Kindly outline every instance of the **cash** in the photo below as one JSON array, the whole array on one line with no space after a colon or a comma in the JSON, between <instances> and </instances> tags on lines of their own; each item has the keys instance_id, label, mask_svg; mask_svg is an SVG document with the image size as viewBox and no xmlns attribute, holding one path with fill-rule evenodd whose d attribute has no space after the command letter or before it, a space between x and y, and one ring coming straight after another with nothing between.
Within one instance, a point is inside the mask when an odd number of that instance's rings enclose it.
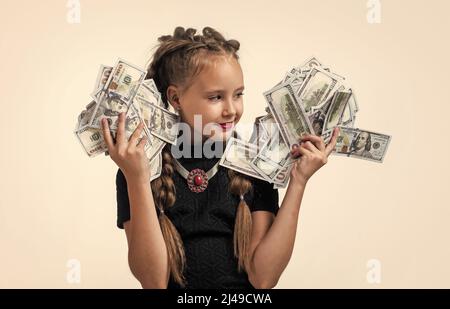
<instances>
[{"instance_id":1,"label":"cash","mask_svg":"<svg viewBox=\"0 0 450 309\"><path fill-rule=\"evenodd\" d=\"M297 144L303 134L314 134L322 137L325 143L328 143L335 127L339 127L340 131L335 148L332 154L369 160L376 162L382 162L387 150L391 136L355 128L356 113L360 111L354 92L344 77L334 72L315 57L311 57L301 64L290 69L278 83L271 89L263 93L267 103L266 114L256 117L252 134L248 141L239 140L235 138L229 140L220 164L252 177L260 178L272 183L275 188L285 188L288 183L291 170L295 161L302 158L293 159L290 154L291 145ZM243 154L245 158L237 159L238 154Z\"/></svg>"},{"instance_id":2,"label":"cash","mask_svg":"<svg viewBox=\"0 0 450 309\"><path fill-rule=\"evenodd\" d=\"M178 131L179 115L165 108L155 82L151 79L145 79L146 71L120 58L114 67L101 65L94 86L94 90L91 94L92 100L78 116L74 133L88 157L94 157L102 153L108 154L107 147L103 137L101 122L103 118L107 119L113 139L115 139L118 127L118 117L121 112L125 112L125 130L126 138L129 139L139 124L143 122L145 126L139 138L147 137L148 141L145 146L144 150L149 163L149 167L151 171L151 180L155 179L161 175L162 156L161 152L166 143L176 144Z\"/></svg>"}]
</instances>

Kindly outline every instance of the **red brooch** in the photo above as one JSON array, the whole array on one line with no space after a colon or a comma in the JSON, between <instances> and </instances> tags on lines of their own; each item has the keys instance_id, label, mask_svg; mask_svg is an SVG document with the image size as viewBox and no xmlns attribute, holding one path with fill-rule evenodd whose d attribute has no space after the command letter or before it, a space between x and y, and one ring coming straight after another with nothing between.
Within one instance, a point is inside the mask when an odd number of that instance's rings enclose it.
<instances>
[{"instance_id":1,"label":"red brooch","mask_svg":"<svg viewBox=\"0 0 450 309\"><path fill-rule=\"evenodd\" d=\"M193 192L198 193L202 192L207 188L208 182L208 177L206 173L201 169L194 169L189 172L189 173L187 177L187 181L189 189Z\"/></svg>"}]
</instances>

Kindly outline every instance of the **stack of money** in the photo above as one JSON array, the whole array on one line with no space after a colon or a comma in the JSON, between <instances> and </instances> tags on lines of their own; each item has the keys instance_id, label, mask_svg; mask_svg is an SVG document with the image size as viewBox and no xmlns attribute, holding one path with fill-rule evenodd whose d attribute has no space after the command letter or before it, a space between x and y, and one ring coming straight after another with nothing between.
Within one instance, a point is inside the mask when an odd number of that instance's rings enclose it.
<instances>
[{"instance_id":1,"label":"stack of money","mask_svg":"<svg viewBox=\"0 0 450 309\"><path fill-rule=\"evenodd\" d=\"M305 134L314 134L322 137L326 144L330 139L335 126L341 128L333 154L370 160L377 162L382 162L392 136L355 128L356 114L359 110L354 92L343 77L322 64L317 58L312 57L299 66L294 67L286 73L283 79L269 91L263 92L268 105L266 109L267 114L256 118L253 133L249 141L232 138L228 141L220 164L250 176L266 180L274 184L274 188L283 188L287 185L291 169L295 160L291 157L290 152L291 146L298 143L300 138Z\"/></svg>"},{"instance_id":2,"label":"stack of money","mask_svg":"<svg viewBox=\"0 0 450 309\"><path fill-rule=\"evenodd\" d=\"M148 140L145 147L145 151L151 171L152 180L160 176L162 163L161 149L168 143L176 144L178 131L179 115L165 108L153 79L145 79L147 72L123 60L119 59L114 67L101 65L92 95L92 100L79 115L74 133L89 157L94 157L102 153L108 154L101 127L101 122L103 118L107 119L114 140L118 126L118 117L121 112L125 112L125 132L128 140L141 121L145 124L141 137L147 136Z\"/></svg>"}]
</instances>

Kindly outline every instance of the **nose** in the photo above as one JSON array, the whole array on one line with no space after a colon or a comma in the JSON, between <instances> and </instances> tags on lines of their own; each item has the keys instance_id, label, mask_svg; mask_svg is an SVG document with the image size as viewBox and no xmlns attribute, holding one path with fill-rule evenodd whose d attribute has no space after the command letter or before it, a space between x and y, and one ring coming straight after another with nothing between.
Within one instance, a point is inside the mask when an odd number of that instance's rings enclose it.
<instances>
[{"instance_id":1,"label":"nose","mask_svg":"<svg viewBox=\"0 0 450 309\"><path fill-rule=\"evenodd\" d=\"M234 116L236 113L236 109L232 100L230 99L228 99L224 101L223 112L223 116L227 117Z\"/></svg>"}]
</instances>

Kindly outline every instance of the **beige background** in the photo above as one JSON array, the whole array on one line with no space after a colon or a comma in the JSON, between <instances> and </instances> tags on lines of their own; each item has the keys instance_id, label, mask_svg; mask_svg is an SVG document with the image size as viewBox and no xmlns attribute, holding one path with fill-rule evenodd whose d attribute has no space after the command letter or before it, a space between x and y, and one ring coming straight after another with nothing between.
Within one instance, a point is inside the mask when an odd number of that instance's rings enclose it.
<instances>
[{"instance_id":1,"label":"beige background","mask_svg":"<svg viewBox=\"0 0 450 309\"><path fill-rule=\"evenodd\" d=\"M0 14L1 104L4 118L0 123L1 140L0 249L0 287L51 288L136 288L141 287L128 270L126 238L123 231L116 228L115 163L104 156L88 159L72 133L78 113L87 105L100 63L113 64L119 56L139 65L145 65L158 36L171 33L176 25L198 28L208 25L241 42L241 59L246 85L244 121L249 121L263 112L265 104L262 93L278 82L289 68L314 55L349 79L356 92L360 107L356 126L392 135L393 139L383 164L335 156L309 181L303 201L294 253L276 288L351 288L450 287L449 210L448 183L449 166L448 115L450 111L448 98L450 53L448 39L450 6L448 1L381 0L381 24L368 24L366 0L274 1L129 1L81 0L81 24L69 24L66 19L66 0L26 1L1 1ZM67 261L73 258L81 262L81 283L67 283ZM370 258L381 262L381 284L369 284L366 278Z\"/></svg>"}]
</instances>

